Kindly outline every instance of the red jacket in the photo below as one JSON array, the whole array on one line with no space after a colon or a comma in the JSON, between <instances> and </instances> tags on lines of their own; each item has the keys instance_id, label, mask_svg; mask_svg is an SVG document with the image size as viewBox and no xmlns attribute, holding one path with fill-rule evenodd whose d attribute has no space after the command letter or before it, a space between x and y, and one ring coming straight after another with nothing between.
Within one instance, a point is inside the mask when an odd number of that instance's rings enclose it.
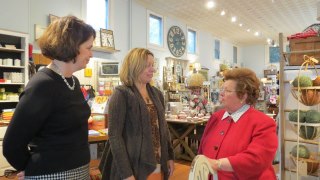
<instances>
[{"instance_id":1,"label":"red jacket","mask_svg":"<svg viewBox=\"0 0 320 180\"><path fill-rule=\"evenodd\" d=\"M276 179L275 173L272 164L278 145L278 140L276 132L276 125L273 119L270 118L261 112L250 107L240 118L236 123L229 118L222 120L221 119L226 110L221 110L213 114L207 124L199 148L199 154L202 154L210 158L218 159L223 158L228 158L233 168L234 172L218 171L218 176L219 180L239 179L240 180L271 180Z\"/></svg>"}]
</instances>

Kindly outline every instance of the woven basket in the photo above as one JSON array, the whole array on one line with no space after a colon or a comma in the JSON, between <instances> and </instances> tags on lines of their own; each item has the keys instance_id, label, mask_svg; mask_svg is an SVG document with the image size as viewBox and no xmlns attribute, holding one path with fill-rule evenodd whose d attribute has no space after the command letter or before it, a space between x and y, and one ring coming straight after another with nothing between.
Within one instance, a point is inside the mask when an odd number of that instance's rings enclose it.
<instances>
[{"instance_id":1,"label":"woven basket","mask_svg":"<svg viewBox=\"0 0 320 180\"><path fill-rule=\"evenodd\" d=\"M320 103L320 86L302 87L300 87L300 83L298 80L298 87L293 87L292 85L291 92L293 96L293 97L303 104L307 106L312 106L316 105ZM300 77L300 72L301 72L303 67L305 67L306 70L310 64L315 70L317 77L318 75L317 69L314 64L318 62L318 60L312 57L310 57L306 55L304 55L304 62L300 67L299 74L298 72L298 77Z\"/></svg>"},{"instance_id":2,"label":"woven basket","mask_svg":"<svg viewBox=\"0 0 320 180\"><path fill-rule=\"evenodd\" d=\"M307 159L303 158L299 158L295 157L290 154L290 158L296 167L298 163L298 161L302 161L307 163L307 173L310 174L315 173L319 168L320 161L317 159L310 159L312 158Z\"/></svg>"},{"instance_id":3,"label":"woven basket","mask_svg":"<svg viewBox=\"0 0 320 180\"><path fill-rule=\"evenodd\" d=\"M320 123L301 123L289 121L292 128L301 138L306 139L312 140L320 137ZM299 134L298 132L299 129Z\"/></svg>"}]
</instances>

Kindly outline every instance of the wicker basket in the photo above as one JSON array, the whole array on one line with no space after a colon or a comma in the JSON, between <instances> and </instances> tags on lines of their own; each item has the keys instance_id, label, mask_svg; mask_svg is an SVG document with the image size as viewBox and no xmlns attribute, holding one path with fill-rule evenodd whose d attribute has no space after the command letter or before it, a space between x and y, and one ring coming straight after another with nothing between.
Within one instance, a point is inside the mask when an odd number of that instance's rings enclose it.
<instances>
[{"instance_id":1,"label":"wicker basket","mask_svg":"<svg viewBox=\"0 0 320 180\"><path fill-rule=\"evenodd\" d=\"M312 140L320 137L320 123L301 123L289 121L291 126L294 132L295 131L300 137L304 139ZM299 134L298 134L298 130L299 130Z\"/></svg>"},{"instance_id":2,"label":"wicker basket","mask_svg":"<svg viewBox=\"0 0 320 180\"><path fill-rule=\"evenodd\" d=\"M296 167L298 163L298 161L302 161L307 163L307 173L310 174L315 173L319 168L320 161L317 159L313 159L311 158L307 159L303 158L299 158L295 157L290 154L290 158Z\"/></svg>"},{"instance_id":3,"label":"wicker basket","mask_svg":"<svg viewBox=\"0 0 320 180\"><path fill-rule=\"evenodd\" d=\"M300 87L300 84L298 80L298 87L293 87L292 85L291 92L293 96L293 97L303 104L307 106L312 106L316 105L320 103L320 86L302 87ZM304 62L300 67L299 74L298 72L298 77L300 77L300 72L301 72L303 67L305 67L307 69L309 65L313 67L315 70L317 77L318 75L318 73L316 68L314 64L318 62L318 60L312 57L310 57L306 55L304 55Z\"/></svg>"}]
</instances>

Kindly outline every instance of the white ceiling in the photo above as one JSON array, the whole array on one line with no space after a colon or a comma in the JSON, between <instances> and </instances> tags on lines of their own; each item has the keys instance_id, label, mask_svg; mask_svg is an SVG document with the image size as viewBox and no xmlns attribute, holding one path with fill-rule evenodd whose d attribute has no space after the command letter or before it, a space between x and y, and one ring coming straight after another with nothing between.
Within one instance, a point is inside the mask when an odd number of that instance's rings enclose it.
<instances>
[{"instance_id":1,"label":"white ceiling","mask_svg":"<svg viewBox=\"0 0 320 180\"><path fill-rule=\"evenodd\" d=\"M266 39L270 38L278 42L278 35L280 32L284 33L284 37L300 32L312 24L317 23L317 3L320 0L215 0L216 6L210 10L205 7L208 0L135 0L153 12L182 21L189 27L211 33L215 37L224 40L230 41L237 45L266 44ZM231 16L237 16L237 23L230 23ZM259 38L253 35L254 31L259 31L261 34ZM226 16L220 16L220 11L224 9L226 12ZM248 28L252 29L250 33L246 31ZM239 27L239 23L243 23L243 27Z\"/></svg>"}]
</instances>

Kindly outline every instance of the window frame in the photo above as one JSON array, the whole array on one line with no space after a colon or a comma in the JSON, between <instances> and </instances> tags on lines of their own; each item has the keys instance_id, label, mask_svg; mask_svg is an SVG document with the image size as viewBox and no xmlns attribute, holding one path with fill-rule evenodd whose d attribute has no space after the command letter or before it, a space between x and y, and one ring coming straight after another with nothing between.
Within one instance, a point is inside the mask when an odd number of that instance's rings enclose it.
<instances>
[{"instance_id":1,"label":"window frame","mask_svg":"<svg viewBox=\"0 0 320 180\"><path fill-rule=\"evenodd\" d=\"M164 16L161 15L154 12L150 10L147 10L147 34L146 32L147 36L147 47L150 48L163 50L165 47L165 38L166 36L164 32L165 26L165 20ZM150 43L150 32L149 34L150 26L150 19L148 19L152 16L153 16L161 18L162 28L161 30L162 34L162 45L154 44L155 43Z\"/></svg>"},{"instance_id":2,"label":"window frame","mask_svg":"<svg viewBox=\"0 0 320 180\"><path fill-rule=\"evenodd\" d=\"M189 27L187 27L187 45L186 50L187 48L187 54L193 55L197 55L198 53L198 46L197 48L198 44L198 39L197 30L193 28ZM194 54L193 52L189 52L189 31L195 32L194 33L194 37L195 35L194 40Z\"/></svg>"},{"instance_id":3,"label":"window frame","mask_svg":"<svg viewBox=\"0 0 320 180\"><path fill-rule=\"evenodd\" d=\"M233 46L233 64L238 64L238 47L237 46Z\"/></svg>"},{"instance_id":4,"label":"window frame","mask_svg":"<svg viewBox=\"0 0 320 180\"><path fill-rule=\"evenodd\" d=\"M220 57L221 53L220 48L221 50L221 41L218 39L214 39L214 59L216 60L220 60L221 58ZM217 44L216 43L217 41L219 45L218 48L216 46ZM216 59L216 55L219 57L217 58ZM217 53L218 53L219 54L215 54ZM217 52L215 51L217 50Z\"/></svg>"},{"instance_id":5,"label":"window frame","mask_svg":"<svg viewBox=\"0 0 320 180\"><path fill-rule=\"evenodd\" d=\"M99 28L108 29L112 29L110 28L111 24L110 22L111 20L110 15L111 7L110 9L112 1L113 0L104 0L106 3L106 10L107 12L105 14L106 18L105 27L99 27L97 28L90 24L92 26L98 31L101 29ZM89 23L88 20L88 4L87 2L91 0L83 0L83 4L85 8L86 6L84 13L83 12L83 17L85 17L85 21L88 23Z\"/></svg>"}]
</instances>

